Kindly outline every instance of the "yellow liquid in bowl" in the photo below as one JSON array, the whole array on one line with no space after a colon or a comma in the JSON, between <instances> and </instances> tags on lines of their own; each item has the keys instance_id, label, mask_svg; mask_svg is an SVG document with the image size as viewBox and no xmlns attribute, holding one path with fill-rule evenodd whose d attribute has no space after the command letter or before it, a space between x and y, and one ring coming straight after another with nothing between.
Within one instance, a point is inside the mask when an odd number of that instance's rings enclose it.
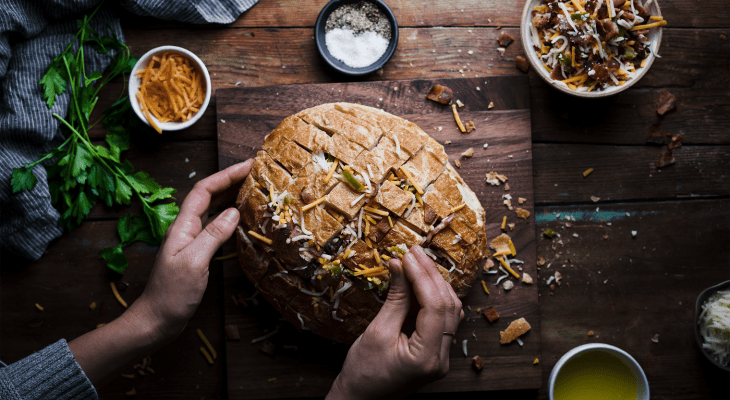
<instances>
[{"instance_id":1,"label":"yellow liquid in bowl","mask_svg":"<svg viewBox=\"0 0 730 400\"><path fill-rule=\"evenodd\" d=\"M637 383L629 367L617 357L605 351L595 350L582 353L572 358L563 365L556 379L554 386L554 400L637 400Z\"/></svg>"}]
</instances>

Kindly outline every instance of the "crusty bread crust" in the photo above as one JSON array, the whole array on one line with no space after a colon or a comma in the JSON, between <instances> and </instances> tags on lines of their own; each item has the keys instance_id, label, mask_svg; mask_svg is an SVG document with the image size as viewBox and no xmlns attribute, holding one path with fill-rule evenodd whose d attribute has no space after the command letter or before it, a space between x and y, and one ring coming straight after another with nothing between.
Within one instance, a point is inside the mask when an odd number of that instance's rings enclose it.
<instances>
[{"instance_id":1,"label":"crusty bread crust","mask_svg":"<svg viewBox=\"0 0 730 400\"><path fill-rule=\"evenodd\" d=\"M443 147L414 124L374 108L348 103L331 103L304 110L286 119L268 135L238 196L236 204L242 216L237 231L237 252L242 269L264 298L295 326L344 343L352 343L375 317L385 298L389 276L386 259L396 257L412 245L422 245L436 262L442 275L451 285L459 297L464 297L474 281L480 262L488 256L484 211L476 197L449 163ZM347 172L355 177L362 186L361 192L346 181Z\"/></svg>"}]
</instances>

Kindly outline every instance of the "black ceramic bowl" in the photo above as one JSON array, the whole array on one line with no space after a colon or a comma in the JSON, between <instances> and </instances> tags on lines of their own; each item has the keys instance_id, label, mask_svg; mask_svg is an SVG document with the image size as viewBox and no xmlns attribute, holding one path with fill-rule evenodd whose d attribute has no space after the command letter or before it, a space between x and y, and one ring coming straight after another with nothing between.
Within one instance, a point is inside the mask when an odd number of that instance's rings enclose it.
<instances>
[{"instance_id":1,"label":"black ceramic bowl","mask_svg":"<svg viewBox=\"0 0 730 400\"><path fill-rule=\"evenodd\" d=\"M704 291L698 296L695 309L694 328L696 340L700 350L703 354L711 363L724 370L730 372L730 367L721 364L713 357L709 353L703 349L704 340L700 332L699 325L699 317L702 311L702 304L709 299L711 295L720 290L725 290L730 288L730 281L726 281L724 282L709 288Z\"/></svg>"},{"instance_id":2,"label":"black ceramic bowl","mask_svg":"<svg viewBox=\"0 0 730 400\"><path fill-rule=\"evenodd\" d=\"M398 39L398 26L394 15L390 8L382 1L378 0L366 0L380 8L389 20L392 28L391 39L388 47L383 55L374 63L366 67L360 68L354 68L347 65L343 62L333 57L328 50L325 41L325 28L327 20L331 13L340 6L359 2L361 0L331 0L321 11L315 25L315 39L318 51L327 63L336 70L344 74L356 76L363 75L376 71L384 66L390 59L396 50Z\"/></svg>"}]
</instances>

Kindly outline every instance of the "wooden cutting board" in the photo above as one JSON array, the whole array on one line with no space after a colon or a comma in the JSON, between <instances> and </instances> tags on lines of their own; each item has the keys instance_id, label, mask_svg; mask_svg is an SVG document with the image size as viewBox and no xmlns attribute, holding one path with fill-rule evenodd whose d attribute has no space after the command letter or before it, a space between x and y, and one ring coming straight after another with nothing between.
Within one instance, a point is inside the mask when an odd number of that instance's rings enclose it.
<instances>
[{"instance_id":1,"label":"wooden cutting board","mask_svg":"<svg viewBox=\"0 0 730 400\"><path fill-rule=\"evenodd\" d=\"M503 217L516 225L513 231L508 231L517 249L517 259L524 261L523 268L537 283L534 216L521 220L503 204L503 195L510 194L515 208L519 197L527 200L520 206L534 214L530 115L527 76L522 75L479 78L288 85L253 88L220 89L216 91L219 163L221 169L255 156L265 136L285 118L301 110L324 103L343 101L376 107L414 122L439 142L443 144L452 164L459 158L462 164L459 173L479 198L486 212L487 236L490 240L501 233L500 227ZM236 306L232 297L250 298L256 290L242 273L237 260L223 262L225 323L238 326L240 340L226 342L228 394L231 399L264 399L325 396L341 367L349 346L333 343L307 332L300 333L259 296ZM539 388L541 384L541 367L532 364L540 355L540 328L537 287L513 280L516 286L509 292L494 284L500 275L486 275L480 272L470 293L463 301L466 317L459 327L450 355L450 371L446 378L422 388L422 392L456 392ZM435 82L450 87L464 106L458 109L463 122L473 121L477 129L469 134L460 134L450 108L427 100L425 96ZM519 317L525 317L533 329L522 337L524 344L499 345L499 332ZM490 170L508 176L509 187L487 185L485 175ZM277 330L268 340L276 346L273 356L262 352L263 342L251 343L256 338ZM492 325L477 311L492 306L499 312L501 318ZM472 358L479 354L486 364L480 373L472 369ZM474 149L473 157L465 159L459 155L470 147ZM484 294L480 281L485 279L491 295ZM466 339L468 356L463 355L462 344Z\"/></svg>"}]
</instances>

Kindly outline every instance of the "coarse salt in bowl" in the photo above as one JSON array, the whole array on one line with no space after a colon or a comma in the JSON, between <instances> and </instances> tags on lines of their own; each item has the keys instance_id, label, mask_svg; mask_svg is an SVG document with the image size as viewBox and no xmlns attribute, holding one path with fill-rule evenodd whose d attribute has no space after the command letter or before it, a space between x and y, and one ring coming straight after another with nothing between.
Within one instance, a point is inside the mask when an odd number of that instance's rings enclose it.
<instances>
[{"instance_id":1,"label":"coarse salt in bowl","mask_svg":"<svg viewBox=\"0 0 730 400\"><path fill-rule=\"evenodd\" d=\"M600 91L582 92L570 89L565 83L552 79L549 72L538 57L534 48L532 22L532 12L535 7L542 4L543 0L527 0L523 9L523 13L521 19L521 34L523 49L529 62L531 67L536 71L538 75L552 87L569 95L586 98L596 98L607 97L623 91L629 88L644 76L651 66L657 57L662 36L662 27L652 28L648 34L646 43L651 52L647 57L645 66L636 68L636 76L628 80L622 85L609 85L607 88ZM661 12L656 0L648 0L652 1L646 9L652 16L662 16ZM642 5L649 1L641 1Z\"/></svg>"},{"instance_id":2,"label":"coarse salt in bowl","mask_svg":"<svg viewBox=\"0 0 730 400\"><path fill-rule=\"evenodd\" d=\"M146 124L151 126L145 115L144 111L141 110L137 96L139 89L141 79L136 73L140 70L146 68L153 56L167 52L174 53L178 53L189 59L195 67L198 73L202 73L204 78L205 90L205 98L202 105L199 109L189 120L181 122L160 122L154 115L150 115L158 127L163 131L172 131L181 130L189 127L199 120L207 108L211 97L211 82L209 73L203 62L193 53L186 49L175 46L162 46L153 49L144 54L137 62L134 66L130 75L128 91L129 98L133 109L137 116Z\"/></svg>"},{"instance_id":3,"label":"coarse salt in bowl","mask_svg":"<svg viewBox=\"0 0 730 400\"><path fill-rule=\"evenodd\" d=\"M358 3L362 0L333 0L324 6L319 15L315 25L315 39L318 51L323 58L332 68L341 73L354 76L364 75L378 70L384 66L390 59L393 55L396 49L398 40L398 26L395 16L388 6L382 0L364 0L371 3L380 9L389 21L391 26L391 37L383 54L376 60L368 65L354 67L347 64L333 55L328 48L326 39L327 35L325 31L327 20L332 13L341 6L351 4ZM367 50L374 51L379 45L371 37L369 41L372 48ZM333 39L345 39L342 36ZM358 39L367 41L367 37Z\"/></svg>"}]
</instances>

